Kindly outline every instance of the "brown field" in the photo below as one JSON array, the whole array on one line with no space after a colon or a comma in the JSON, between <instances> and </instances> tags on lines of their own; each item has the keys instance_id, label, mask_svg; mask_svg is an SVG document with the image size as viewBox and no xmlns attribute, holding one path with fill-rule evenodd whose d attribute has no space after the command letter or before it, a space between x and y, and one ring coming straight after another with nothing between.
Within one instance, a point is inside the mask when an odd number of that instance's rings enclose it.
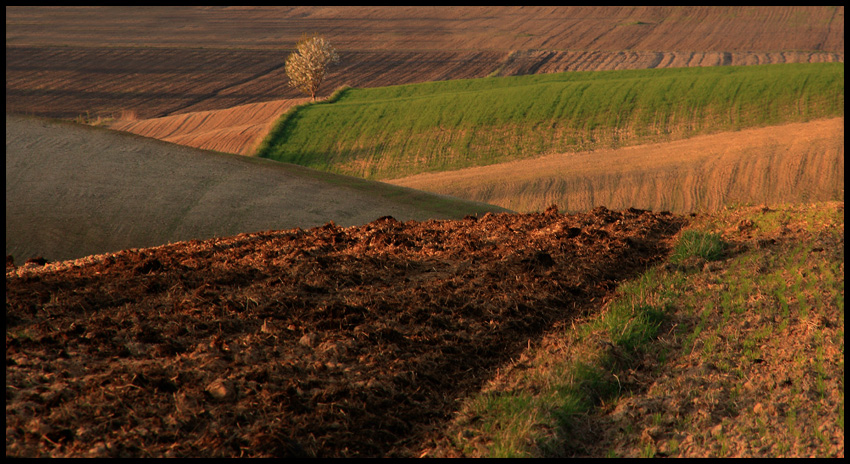
<instances>
[{"instance_id":1,"label":"brown field","mask_svg":"<svg viewBox=\"0 0 850 464\"><path fill-rule=\"evenodd\" d=\"M729 204L775 204L844 199L844 118L831 119L699 136L683 140L614 149L603 149L590 152L555 154L532 159L437 173L425 173L387 182L396 185L497 205L516 211L541 211L553 203L567 211L585 211L601 205L619 209L631 207L679 212L716 209Z\"/></svg>"},{"instance_id":2,"label":"brown field","mask_svg":"<svg viewBox=\"0 0 850 464\"><path fill-rule=\"evenodd\" d=\"M634 210L617 212L601 209L579 215L562 215L555 210L529 215L500 214L452 221L400 222L390 218L348 228L329 225L308 230L286 230L170 245L45 266L8 267L6 273L7 455L23 457L347 457L420 456L423 440L435 437L464 397L478 388L497 366L513 358L552 324L572 320L611 290L617 281L639 272L667 252L670 237L685 223L682 217Z\"/></svg>"},{"instance_id":3,"label":"brown field","mask_svg":"<svg viewBox=\"0 0 850 464\"><path fill-rule=\"evenodd\" d=\"M843 7L656 7L229 7L6 7L6 111L61 118L116 118L128 113L142 119L299 97L287 84L282 62L304 32L323 32L341 52L342 63L331 71L321 93L326 95L339 86L368 87L451 79L561 71L794 62L844 61Z\"/></svg>"},{"instance_id":4,"label":"brown field","mask_svg":"<svg viewBox=\"0 0 850 464\"><path fill-rule=\"evenodd\" d=\"M289 50L273 50L114 48L7 46L7 111L49 117L73 119L121 118L128 113L135 119L146 119L191 112L231 108L238 105L304 97L289 87L283 64ZM420 82L443 79L484 77L491 71L496 60L496 52L342 52L340 65L327 77L322 89L323 96L342 85L362 87Z\"/></svg>"},{"instance_id":5,"label":"brown field","mask_svg":"<svg viewBox=\"0 0 850 464\"><path fill-rule=\"evenodd\" d=\"M778 7L632 6L610 7L559 6L381 7L349 6L285 7L7 7L7 44L135 47L288 48L306 32L323 32L343 50L584 50L766 51L789 50L844 52L844 7L796 6Z\"/></svg>"}]
</instances>

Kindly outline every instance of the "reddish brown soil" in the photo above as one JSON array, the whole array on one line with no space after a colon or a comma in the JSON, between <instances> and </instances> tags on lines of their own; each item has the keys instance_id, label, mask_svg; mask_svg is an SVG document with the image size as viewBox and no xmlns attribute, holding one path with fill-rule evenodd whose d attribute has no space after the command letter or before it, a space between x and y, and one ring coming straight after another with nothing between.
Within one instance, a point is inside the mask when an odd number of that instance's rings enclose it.
<instances>
[{"instance_id":1,"label":"reddish brown soil","mask_svg":"<svg viewBox=\"0 0 850 464\"><path fill-rule=\"evenodd\" d=\"M669 240L686 222L681 216L630 209L620 212L599 208L584 214L564 215L551 208L544 213L488 215L448 221L400 222L387 217L359 227L340 228L331 223L311 230L294 229L131 250L84 260L13 267L6 258L6 456L102 457L217 456L418 456L425 438L438 434L463 397L476 390L491 374L554 324L598 306L618 282L647 267L668 252Z\"/></svg>"},{"instance_id":2,"label":"reddish brown soil","mask_svg":"<svg viewBox=\"0 0 850 464\"><path fill-rule=\"evenodd\" d=\"M265 48L291 47L304 33L317 32L325 34L343 50L581 50L774 51L783 50L844 52L844 6L619 6L331 6L271 6L223 7L175 6L143 7L13 6L6 9L7 44L48 45L62 44L91 47L115 46L128 47Z\"/></svg>"},{"instance_id":3,"label":"reddish brown soil","mask_svg":"<svg viewBox=\"0 0 850 464\"><path fill-rule=\"evenodd\" d=\"M54 47L15 46L6 48L6 86L7 112L71 119L81 116L88 118L105 117L119 118L130 112L134 118L145 119L183 113L229 108L244 104L305 97L290 86L283 65L289 50L191 49L187 48L145 49L95 48L62 46ZM493 70L504 53L459 51L389 52L350 51L340 50L341 64L332 68L320 91L323 98L340 86L369 87L423 82L435 80L484 77Z\"/></svg>"}]
</instances>

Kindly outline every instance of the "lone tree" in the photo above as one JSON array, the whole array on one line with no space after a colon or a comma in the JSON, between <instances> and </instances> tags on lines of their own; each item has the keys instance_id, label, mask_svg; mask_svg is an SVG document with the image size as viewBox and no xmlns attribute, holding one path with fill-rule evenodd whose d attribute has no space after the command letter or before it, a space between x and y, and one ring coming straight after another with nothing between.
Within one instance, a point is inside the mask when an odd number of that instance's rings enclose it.
<instances>
[{"instance_id":1,"label":"lone tree","mask_svg":"<svg viewBox=\"0 0 850 464\"><path fill-rule=\"evenodd\" d=\"M285 69L290 81L290 85L311 96L314 101L319 87L325 76L329 65L340 61L336 51L324 37L314 35L305 37L296 44L296 51L287 58L285 65Z\"/></svg>"}]
</instances>

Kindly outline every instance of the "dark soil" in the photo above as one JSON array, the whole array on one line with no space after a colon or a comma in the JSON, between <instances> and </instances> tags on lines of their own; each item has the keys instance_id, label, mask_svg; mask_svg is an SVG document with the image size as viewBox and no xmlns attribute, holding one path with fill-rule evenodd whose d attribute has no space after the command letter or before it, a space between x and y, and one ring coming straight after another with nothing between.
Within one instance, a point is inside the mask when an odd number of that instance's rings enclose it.
<instances>
[{"instance_id":1,"label":"dark soil","mask_svg":"<svg viewBox=\"0 0 850 464\"><path fill-rule=\"evenodd\" d=\"M592 310L623 279L631 277L669 253L669 239L686 223L683 217L632 209L620 212L599 208L584 214L562 215L553 206L544 213L488 215L451 221L399 222L389 216L359 227L340 228L332 223L309 230L275 231L126 251L72 262L16 265L7 257L6 292L6 455L36 457L272 457L295 456L348 457L417 456L422 442L438 433L464 397L478 389L495 371L553 325Z\"/></svg>"}]
</instances>

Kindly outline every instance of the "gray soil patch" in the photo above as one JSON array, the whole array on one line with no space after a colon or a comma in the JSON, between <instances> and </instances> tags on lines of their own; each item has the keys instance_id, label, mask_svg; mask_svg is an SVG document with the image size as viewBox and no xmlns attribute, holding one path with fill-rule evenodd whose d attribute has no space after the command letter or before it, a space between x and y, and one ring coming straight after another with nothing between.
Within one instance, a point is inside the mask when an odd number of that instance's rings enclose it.
<instances>
[{"instance_id":1,"label":"gray soil patch","mask_svg":"<svg viewBox=\"0 0 850 464\"><path fill-rule=\"evenodd\" d=\"M365 224L387 214L402 220L417 220L461 218L465 215L507 211L501 208L352 178L325 174L292 165L184 147L152 139L71 123L6 115L6 253L19 262L39 256L51 261L72 259L131 248L148 247L180 241L228 236L242 233L322 225L332 221L341 226Z\"/></svg>"}]
</instances>

